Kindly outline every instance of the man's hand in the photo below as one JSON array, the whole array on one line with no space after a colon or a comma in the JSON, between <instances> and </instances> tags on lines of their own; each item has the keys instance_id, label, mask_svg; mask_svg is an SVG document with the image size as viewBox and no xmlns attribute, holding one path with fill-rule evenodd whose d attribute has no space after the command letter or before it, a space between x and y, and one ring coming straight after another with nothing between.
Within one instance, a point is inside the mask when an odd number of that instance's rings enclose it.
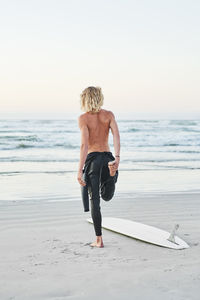
<instances>
[{"instance_id":1,"label":"man's hand","mask_svg":"<svg viewBox=\"0 0 200 300\"><path fill-rule=\"evenodd\" d=\"M120 162L120 158L119 157L115 157L115 166L118 171L119 164Z\"/></svg>"},{"instance_id":2,"label":"man's hand","mask_svg":"<svg viewBox=\"0 0 200 300\"><path fill-rule=\"evenodd\" d=\"M78 181L81 186L85 186L86 184L84 180L82 179L83 175L83 171L78 171L77 178Z\"/></svg>"},{"instance_id":3,"label":"man's hand","mask_svg":"<svg viewBox=\"0 0 200 300\"><path fill-rule=\"evenodd\" d=\"M120 162L119 157L116 157L115 160L108 162L109 172L110 170L110 176L114 176L115 175L117 170L118 170L119 164L119 160Z\"/></svg>"}]
</instances>

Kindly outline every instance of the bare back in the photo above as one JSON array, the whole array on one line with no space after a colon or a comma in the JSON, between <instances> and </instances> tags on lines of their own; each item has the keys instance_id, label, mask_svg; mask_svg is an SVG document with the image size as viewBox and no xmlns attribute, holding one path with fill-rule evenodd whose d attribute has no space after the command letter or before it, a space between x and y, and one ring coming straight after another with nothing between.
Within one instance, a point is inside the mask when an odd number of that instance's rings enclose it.
<instances>
[{"instance_id":1,"label":"bare back","mask_svg":"<svg viewBox=\"0 0 200 300\"><path fill-rule=\"evenodd\" d=\"M110 151L108 141L110 124L111 120L111 116L110 111L109 111L102 109L99 112L95 113L88 112L84 114L84 119L89 131L88 149L88 153L96 151L100 151L101 152L106 151Z\"/></svg>"}]
</instances>

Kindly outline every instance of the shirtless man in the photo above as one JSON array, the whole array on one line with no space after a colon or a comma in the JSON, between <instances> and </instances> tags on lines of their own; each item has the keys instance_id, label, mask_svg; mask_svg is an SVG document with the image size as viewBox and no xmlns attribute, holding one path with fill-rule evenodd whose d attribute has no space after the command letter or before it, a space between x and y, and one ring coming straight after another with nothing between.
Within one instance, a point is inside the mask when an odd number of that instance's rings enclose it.
<instances>
[{"instance_id":1,"label":"shirtless man","mask_svg":"<svg viewBox=\"0 0 200 300\"><path fill-rule=\"evenodd\" d=\"M101 108L104 98L100 87L88 87L81 93L81 108L85 113L79 116L78 121L81 135L80 158L77 179L81 186L85 186L86 183L83 179L83 167L89 160L90 164L88 174L88 181L91 204L91 211L96 237L96 241L89 245L99 247L104 247L102 236L101 227L100 195L99 195L101 191L101 196L105 201L109 201L113 197L118 174L118 168L120 160L120 137L118 128L114 114L110 111ZM109 133L110 128L113 135L113 141L115 154L115 158L110 151L108 143Z\"/></svg>"}]
</instances>

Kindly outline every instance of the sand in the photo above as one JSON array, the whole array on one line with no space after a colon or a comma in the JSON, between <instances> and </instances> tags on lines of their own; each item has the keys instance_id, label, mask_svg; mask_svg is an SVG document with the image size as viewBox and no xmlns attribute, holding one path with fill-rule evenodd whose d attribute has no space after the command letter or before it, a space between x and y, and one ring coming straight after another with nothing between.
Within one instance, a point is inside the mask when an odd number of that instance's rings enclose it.
<instances>
[{"instance_id":1,"label":"sand","mask_svg":"<svg viewBox=\"0 0 200 300\"><path fill-rule=\"evenodd\" d=\"M56 202L46 201L0 201L0 300L31 300L50 299L54 300L73 299L130 299L160 299L164 300L175 299L199 299L200 285L200 194L196 193L175 194L127 195L117 196L107 203L102 200L101 205L102 215L125 218L151 225L170 231L177 222L181 225L177 234L190 245L190 249L180 250L173 250L152 245L129 238L103 229L104 248L91 248L88 244L95 239L93 225L86 222L86 218L90 216L90 212L84 213L81 201L60 201Z\"/></svg>"}]
</instances>

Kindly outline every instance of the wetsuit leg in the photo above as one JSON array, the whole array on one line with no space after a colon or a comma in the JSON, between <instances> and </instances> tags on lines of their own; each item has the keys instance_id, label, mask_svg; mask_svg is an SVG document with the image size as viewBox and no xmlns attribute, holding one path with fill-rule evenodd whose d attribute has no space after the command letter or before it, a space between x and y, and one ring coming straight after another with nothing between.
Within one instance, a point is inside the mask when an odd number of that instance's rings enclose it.
<instances>
[{"instance_id":1,"label":"wetsuit leg","mask_svg":"<svg viewBox=\"0 0 200 300\"><path fill-rule=\"evenodd\" d=\"M91 214L93 221L96 236L98 236L102 235L101 225L102 221L101 211L100 202L100 198L99 189L101 172L102 164L102 156L98 155L91 163L89 168L88 175L89 182L88 189L90 197L91 209Z\"/></svg>"}]
</instances>

